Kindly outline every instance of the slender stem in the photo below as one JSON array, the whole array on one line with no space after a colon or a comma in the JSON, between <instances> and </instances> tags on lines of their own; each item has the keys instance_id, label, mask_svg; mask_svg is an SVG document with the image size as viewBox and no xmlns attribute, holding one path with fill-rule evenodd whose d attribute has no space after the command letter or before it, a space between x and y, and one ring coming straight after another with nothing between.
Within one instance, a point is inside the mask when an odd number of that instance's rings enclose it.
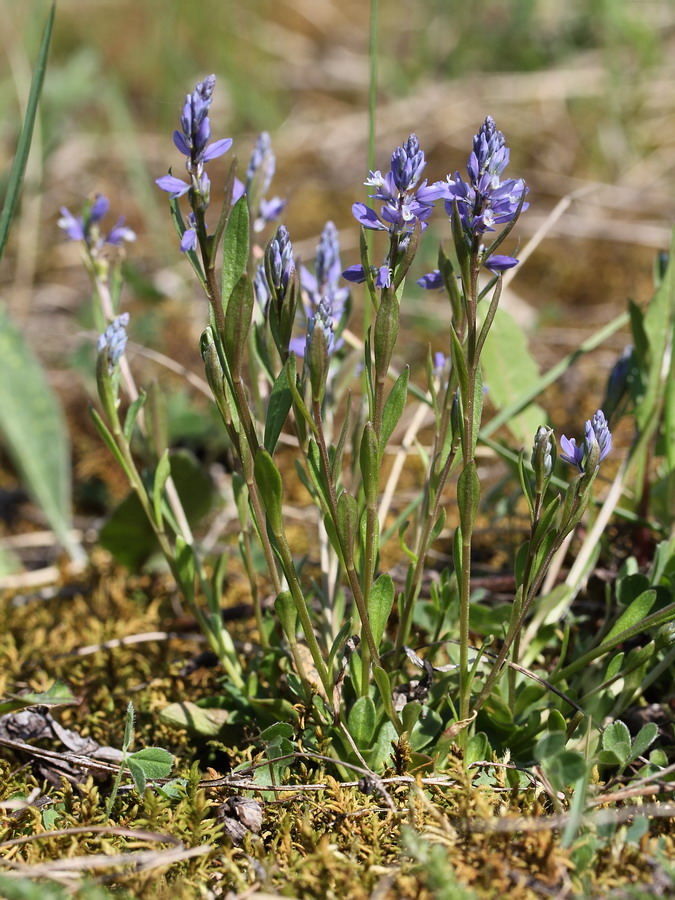
<instances>
[{"instance_id":1,"label":"slender stem","mask_svg":"<svg viewBox=\"0 0 675 900\"><path fill-rule=\"evenodd\" d=\"M433 502L428 509L417 548L415 568L409 589L404 602L404 607L397 635L394 654L396 659L400 659L402 648L407 641L411 623L413 608L418 596L425 567L426 557L429 550L429 539L439 511L442 496L449 473L455 460L460 436L456 436L443 468Z\"/></svg>"},{"instance_id":2,"label":"slender stem","mask_svg":"<svg viewBox=\"0 0 675 900\"><path fill-rule=\"evenodd\" d=\"M325 693L326 702L330 705L332 704L332 686L327 667L315 636L307 605L296 572L291 550L283 528L274 534L275 535L289 588L294 601L309 650Z\"/></svg>"},{"instance_id":3,"label":"slender stem","mask_svg":"<svg viewBox=\"0 0 675 900\"><path fill-rule=\"evenodd\" d=\"M470 696L472 679L468 666L470 597L471 591L471 569L474 516L472 509L463 517L462 532L461 571L459 580L460 600L459 633L460 721L469 717ZM477 354L476 317L479 266L478 259L478 242L475 238L471 264L471 280L469 294L466 298L467 314L467 368L468 379L467 394L464 415L464 439L462 443L464 470L475 464L474 433L476 378L479 362Z\"/></svg>"},{"instance_id":4,"label":"slender stem","mask_svg":"<svg viewBox=\"0 0 675 900\"><path fill-rule=\"evenodd\" d=\"M342 545L342 539L338 532L338 537L345 560L349 582L356 603L367 644L374 664L380 666L380 658L368 618L366 602L353 563L353 548L349 548ZM315 399L313 406L314 421L317 427L317 444L319 449L324 477L328 486L328 495L330 506L330 514L337 529L337 496L334 482L331 476L330 464L324 435L320 403Z\"/></svg>"}]
</instances>

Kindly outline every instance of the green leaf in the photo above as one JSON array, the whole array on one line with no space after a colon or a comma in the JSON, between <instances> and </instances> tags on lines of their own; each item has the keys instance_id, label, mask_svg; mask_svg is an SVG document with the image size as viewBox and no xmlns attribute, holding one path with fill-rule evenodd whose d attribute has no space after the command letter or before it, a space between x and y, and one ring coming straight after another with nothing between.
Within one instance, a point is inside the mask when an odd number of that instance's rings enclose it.
<instances>
[{"instance_id":1,"label":"green leaf","mask_svg":"<svg viewBox=\"0 0 675 900\"><path fill-rule=\"evenodd\" d=\"M136 788L139 794L143 794L148 779L152 780L169 776L173 763L173 756L166 750L159 747L148 747L131 754L127 758L126 762L132 776Z\"/></svg>"},{"instance_id":2,"label":"green leaf","mask_svg":"<svg viewBox=\"0 0 675 900\"><path fill-rule=\"evenodd\" d=\"M227 361L231 371L233 379L240 376L254 305L254 298L253 287L248 275L243 274L232 290L227 308L223 331L223 344Z\"/></svg>"},{"instance_id":3,"label":"green leaf","mask_svg":"<svg viewBox=\"0 0 675 900\"><path fill-rule=\"evenodd\" d=\"M347 491L343 491L338 499L337 510L337 528L347 563L349 564L353 563L354 544L358 527L359 517L358 504L355 498Z\"/></svg>"},{"instance_id":4,"label":"green leaf","mask_svg":"<svg viewBox=\"0 0 675 900\"><path fill-rule=\"evenodd\" d=\"M547 722L547 725L549 732L565 732L567 725L565 718L559 710L554 708L550 710Z\"/></svg>"},{"instance_id":5,"label":"green leaf","mask_svg":"<svg viewBox=\"0 0 675 900\"><path fill-rule=\"evenodd\" d=\"M390 392L384 405L379 445L380 459L384 453L390 438L405 408L409 376L409 366L406 366L400 374Z\"/></svg>"},{"instance_id":6,"label":"green leaf","mask_svg":"<svg viewBox=\"0 0 675 900\"><path fill-rule=\"evenodd\" d=\"M555 756L551 761L544 765L544 769L553 786L558 790L562 790L569 785L573 784L586 775L587 767L584 756L577 751L565 750Z\"/></svg>"},{"instance_id":7,"label":"green leaf","mask_svg":"<svg viewBox=\"0 0 675 900\"><path fill-rule=\"evenodd\" d=\"M388 675L382 667L378 666L373 666L373 675L382 699L383 704L390 720L398 720L392 701L391 688Z\"/></svg>"},{"instance_id":8,"label":"green leaf","mask_svg":"<svg viewBox=\"0 0 675 900\"><path fill-rule=\"evenodd\" d=\"M282 481L280 473L268 451L263 448L259 448L256 453L254 467L254 475L256 483L260 491L263 502L273 532L276 536L283 531L282 508Z\"/></svg>"},{"instance_id":9,"label":"green leaf","mask_svg":"<svg viewBox=\"0 0 675 900\"><path fill-rule=\"evenodd\" d=\"M30 692L18 695L10 694L8 700L0 701L0 715L35 706L54 706L72 704L78 702L70 690L61 680L57 679L46 692Z\"/></svg>"},{"instance_id":10,"label":"green leaf","mask_svg":"<svg viewBox=\"0 0 675 900\"><path fill-rule=\"evenodd\" d=\"M356 700L349 713L347 726L350 733L359 748L364 749L370 749L373 740L377 718L375 705L372 699L368 696L363 696Z\"/></svg>"},{"instance_id":11,"label":"green leaf","mask_svg":"<svg viewBox=\"0 0 675 900\"><path fill-rule=\"evenodd\" d=\"M602 736L602 748L615 754L622 763L626 763L630 757L631 751L631 740L629 731L627 727L621 720L617 720L606 727Z\"/></svg>"},{"instance_id":12,"label":"green leaf","mask_svg":"<svg viewBox=\"0 0 675 900\"><path fill-rule=\"evenodd\" d=\"M408 701L401 711L401 719L405 733L406 731L410 736L418 720L423 707L419 701Z\"/></svg>"},{"instance_id":13,"label":"green leaf","mask_svg":"<svg viewBox=\"0 0 675 900\"><path fill-rule=\"evenodd\" d=\"M473 762L490 761L492 757L492 750L487 735L483 732L479 732L468 738L466 749L464 755L464 764L467 769Z\"/></svg>"},{"instance_id":14,"label":"green leaf","mask_svg":"<svg viewBox=\"0 0 675 900\"><path fill-rule=\"evenodd\" d=\"M44 29L33 75L24 120L7 184L4 206L0 218L0 260L2 259L19 197L30 149L37 110L46 72L49 49L55 16L56 4L52 2Z\"/></svg>"},{"instance_id":15,"label":"green leaf","mask_svg":"<svg viewBox=\"0 0 675 900\"><path fill-rule=\"evenodd\" d=\"M223 254L221 292L223 300L224 312L227 316L230 296L235 286L247 270L249 250L249 215L246 195L244 195L235 203L230 212L223 240Z\"/></svg>"},{"instance_id":16,"label":"green leaf","mask_svg":"<svg viewBox=\"0 0 675 900\"><path fill-rule=\"evenodd\" d=\"M398 335L399 325L399 302L393 288L385 288L382 292L380 305L376 315L373 334L373 342L376 377L381 378L386 376Z\"/></svg>"},{"instance_id":17,"label":"green leaf","mask_svg":"<svg viewBox=\"0 0 675 900\"><path fill-rule=\"evenodd\" d=\"M188 784L188 778L177 777L162 785L157 785L156 789L161 796L171 800L179 800L185 796L185 789Z\"/></svg>"},{"instance_id":18,"label":"green leaf","mask_svg":"<svg viewBox=\"0 0 675 900\"><path fill-rule=\"evenodd\" d=\"M274 603L275 612L289 641L295 641L298 614L296 605L289 591L282 591L277 596Z\"/></svg>"},{"instance_id":19,"label":"green leaf","mask_svg":"<svg viewBox=\"0 0 675 900\"><path fill-rule=\"evenodd\" d=\"M460 396L465 407L468 399L468 374L466 360L464 354L464 350L453 325L451 324L450 332L451 336L451 353L453 369L456 371L458 379Z\"/></svg>"},{"instance_id":20,"label":"green leaf","mask_svg":"<svg viewBox=\"0 0 675 900\"><path fill-rule=\"evenodd\" d=\"M190 701L171 703L160 711L159 716L161 721L174 728L183 728L194 734L206 737L216 737L220 735L230 716L228 710L215 708L203 708Z\"/></svg>"},{"instance_id":21,"label":"green leaf","mask_svg":"<svg viewBox=\"0 0 675 900\"><path fill-rule=\"evenodd\" d=\"M376 506L379 481L379 457L377 440L374 427L371 422L367 422L364 428L360 448L360 454L359 458L362 478L367 505L372 507Z\"/></svg>"},{"instance_id":22,"label":"green leaf","mask_svg":"<svg viewBox=\"0 0 675 900\"><path fill-rule=\"evenodd\" d=\"M152 495L153 501L153 509L156 523L159 528L162 524L162 508L163 494L166 483L171 473L171 467L168 449L166 449L160 458L156 469L153 484L153 491Z\"/></svg>"},{"instance_id":23,"label":"green leaf","mask_svg":"<svg viewBox=\"0 0 675 900\"><path fill-rule=\"evenodd\" d=\"M437 737L443 726L443 722L439 714L431 708L427 707L426 714L418 719L410 735L410 744L414 750L419 751L426 747Z\"/></svg>"},{"instance_id":24,"label":"green leaf","mask_svg":"<svg viewBox=\"0 0 675 900\"><path fill-rule=\"evenodd\" d=\"M289 723L279 722L267 728L260 733L259 738L266 743L270 744L277 741L281 738L290 739L294 733L294 729Z\"/></svg>"},{"instance_id":25,"label":"green leaf","mask_svg":"<svg viewBox=\"0 0 675 900\"><path fill-rule=\"evenodd\" d=\"M490 386L490 401L496 409L500 410L514 402L528 386L536 383L540 377L539 367L530 354L525 332L506 311L500 308L496 314L482 351L481 360L485 382ZM546 420L546 412L534 403L511 417L505 423L519 444L530 445L539 425Z\"/></svg>"},{"instance_id":26,"label":"green leaf","mask_svg":"<svg viewBox=\"0 0 675 900\"><path fill-rule=\"evenodd\" d=\"M542 736L537 743L534 752L535 759L539 762L543 763L552 759L563 751L565 747L567 739L565 732L556 730L548 733Z\"/></svg>"},{"instance_id":27,"label":"green leaf","mask_svg":"<svg viewBox=\"0 0 675 900\"><path fill-rule=\"evenodd\" d=\"M378 577L371 587L367 601L368 617L376 646L379 648L390 613L393 605L395 592L393 580L387 572Z\"/></svg>"},{"instance_id":28,"label":"green leaf","mask_svg":"<svg viewBox=\"0 0 675 900\"><path fill-rule=\"evenodd\" d=\"M265 423L264 446L268 453L273 454L278 440L288 416L293 400L293 395L289 385L289 374L291 378L295 378L295 371L294 356L292 356L286 366L280 372L272 388L269 398ZM292 366L289 372L288 365Z\"/></svg>"},{"instance_id":29,"label":"green leaf","mask_svg":"<svg viewBox=\"0 0 675 900\"><path fill-rule=\"evenodd\" d=\"M123 429L123 433L127 444L131 444L133 429L139 413L146 400L146 395L145 391L141 391L137 397L130 406L125 417Z\"/></svg>"},{"instance_id":30,"label":"green leaf","mask_svg":"<svg viewBox=\"0 0 675 900\"><path fill-rule=\"evenodd\" d=\"M641 756L644 756L647 750L656 739L659 732L658 727L655 723L651 722L644 725L636 736L633 742L630 756L628 761L631 762Z\"/></svg>"},{"instance_id":31,"label":"green leaf","mask_svg":"<svg viewBox=\"0 0 675 900\"><path fill-rule=\"evenodd\" d=\"M125 726L122 748L124 753L132 746L134 735L135 712L132 702L130 701L127 707Z\"/></svg>"},{"instance_id":32,"label":"green leaf","mask_svg":"<svg viewBox=\"0 0 675 900\"><path fill-rule=\"evenodd\" d=\"M638 623L648 615L652 608L656 600L657 595L655 590L651 589L645 591L637 597L619 618L610 631L603 640L604 643L610 640L615 636Z\"/></svg>"},{"instance_id":33,"label":"green leaf","mask_svg":"<svg viewBox=\"0 0 675 900\"><path fill-rule=\"evenodd\" d=\"M70 453L67 429L59 400L50 387L42 368L18 329L10 320L4 307L0 307L0 433L5 447L26 488L43 511L60 542L74 561L83 562L87 559L84 551L71 534L71 513L70 509L71 479Z\"/></svg>"}]
</instances>

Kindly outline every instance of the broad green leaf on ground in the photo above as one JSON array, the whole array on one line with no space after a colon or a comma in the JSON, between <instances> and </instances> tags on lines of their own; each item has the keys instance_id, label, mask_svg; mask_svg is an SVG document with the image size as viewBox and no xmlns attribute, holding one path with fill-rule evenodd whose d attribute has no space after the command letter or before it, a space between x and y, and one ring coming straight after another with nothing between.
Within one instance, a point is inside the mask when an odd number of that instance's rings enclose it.
<instances>
[{"instance_id":1,"label":"broad green leaf on ground","mask_svg":"<svg viewBox=\"0 0 675 900\"><path fill-rule=\"evenodd\" d=\"M494 408L498 411L512 403L521 396L526 388L540 380L540 372L537 364L530 354L525 333L504 309L498 309L482 352L483 379L488 391L487 397ZM529 447L538 427L547 420L545 411L536 404L531 404L526 408L513 416L505 423L519 444Z\"/></svg>"},{"instance_id":2,"label":"broad green leaf on ground","mask_svg":"<svg viewBox=\"0 0 675 900\"><path fill-rule=\"evenodd\" d=\"M17 328L11 321L5 308L0 305L0 438L27 490L43 511L59 541L74 561L83 562L86 558L83 550L71 535L71 514L70 507L71 485L70 451L66 425L59 401L49 385L42 367Z\"/></svg>"}]
</instances>

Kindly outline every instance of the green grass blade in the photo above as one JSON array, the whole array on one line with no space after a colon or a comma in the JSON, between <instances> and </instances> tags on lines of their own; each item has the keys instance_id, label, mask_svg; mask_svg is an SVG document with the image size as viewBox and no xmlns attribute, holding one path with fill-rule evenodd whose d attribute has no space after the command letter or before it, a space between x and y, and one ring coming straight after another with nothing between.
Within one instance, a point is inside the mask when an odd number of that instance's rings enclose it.
<instances>
[{"instance_id":1,"label":"green grass blade","mask_svg":"<svg viewBox=\"0 0 675 900\"><path fill-rule=\"evenodd\" d=\"M25 117L18 142L16 154L10 172L5 202L0 219L0 260L2 259L19 197L31 144L38 104L42 89L47 65L47 60L55 15L55 2L52 2L50 12L44 30L31 85Z\"/></svg>"}]
</instances>

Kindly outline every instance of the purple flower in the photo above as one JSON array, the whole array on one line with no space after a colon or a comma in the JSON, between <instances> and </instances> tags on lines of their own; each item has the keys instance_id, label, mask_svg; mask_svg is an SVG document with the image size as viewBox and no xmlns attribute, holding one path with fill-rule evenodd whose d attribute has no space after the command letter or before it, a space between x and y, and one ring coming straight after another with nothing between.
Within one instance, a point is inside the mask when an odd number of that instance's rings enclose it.
<instances>
[{"instance_id":1,"label":"purple flower","mask_svg":"<svg viewBox=\"0 0 675 900\"><path fill-rule=\"evenodd\" d=\"M308 318L314 314L323 298L327 297L331 300L333 318L338 321L342 318L350 289L340 286L341 269L339 235L333 221L328 221L324 227L316 251L313 274L304 266L300 266L300 281L305 297L305 310Z\"/></svg>"},{"instance_id":2,"label":"purple flower","mask_svg":"<svg viewBox=\"0 0 675 900\"><path fill-rule=\"evenodd\" d=\"M437 268L431 272L426 274L417 280L417 284L421 287L428 290L437 289L444 289L444 283L439 270Z\"/></svg>"},{"instance_id":3,"label":"purple flower","mask_svg":"<svg viewBox=\"0 0 675 900\"><path fill-rule=\"evenodd\" d=\"M129 313L124 313L114 319L114 320L98 338L97 349L99 356L103 355L103 357L107 363L108 372L111 376L115 367L124 353L126 348L127 340L126 328L129 323Z\"/></svg>"},{"instance_id":4,"label":"purple flower","mask_svg":"<svg viewBox=\"0 0 675 900\"><path fill-rule=\"evenodd\" d=\"M518 264L519 260L513 257L505 255L494 254L487 259L484 264L488 269L496 273L501 273L509 269L514 267Z\"/></svg>"},{"instance_id":5,"label":"purple flower","mask_svg":"<svg viewBox=\"0 0 675 900\"><path fill-rule=\"evenodd\" d=\"M500 274L509 269L514 267L518 264L519 260L510 256L495 254L484 260L483 265L495 274ZM417 284L421 287L427 290L440 289L441 291L445 287L439 270L436 269L431 272L424 275L417 280Z\"/></svg>"},{"instance_id":6,"label":"purple flower","mask_svg":"<svg viewBox=\"0 0 675 900\"><path fill-rule=\"evenodd\" d=\"M575 438L568 439L564 434L561 438L561 445L562 449L561 458L578 469L581 474L586 471L590 461L596 466L611 452L612 439L606 418L602 410L597 410L592 419L586 421L584 442L582 446L577 446Z\"/></svg>"},{"instance_id":7,"label":"purple flower","mask_svg":"<svg viewBox=\"0 0 675 900\"><path fill-rule=\"evenodd\" d=\"M332 308L329 298L324 298L320 303L315 314L308 319L306 343L306 357L309 356L312 341L321 340L325 346L328 357L332 354L335 344L333 329L334 322L332 314Z\"/></svg>"},{"instance_id":8,"label":"purple flower","mask_svg":"<svg viewBox=\"0 0 675 900\"><path fill-rule=\"evenodd\" d=\"M245 191L249 198L250 209L254 216L253 228L256 233L263 230L266 224L278 218L286 205L286 201L278 197L267 200L265 196L269 189L275 170L276 160L271 144L270 136L266 131L259 135L253 150L247 169Z\"/></svg>"},{"instance_id":9,"label":"purple flower","mask_svg":"<svg viewBox=\"0 0 675 900\"><path fill-rule=\"evenodd\" d=\"M509 152L502 132L497 130L494 120L489 115L474 138L473 147L467 167L469 181L465 182L457 171L454 176L448 176L444 191L446 213L452 217L453 205L457 203L464 232L468 240L494 230L496 225L508 223L514 219L521 199L528 189L522 179L509 179L502 181L501 176L509 160ZM526 210L529 204L523 203L522 210Z\"/></svg>"},{"instance_id":10,"label":"purple flower","mask_svg":"<svg viewBox=\"0 0 675 900\"><path fill-rule=\"evenodd\" d=\"M81 216L75 216L65 207L61 207L61 216L57 224L64 231L70 240L84 242L92 255L98 255L103 247L107 243L118 246L122 246L124 242L131 242L135 240L136 236L133 230L124 224L124 218L120 217L107 236L100 228L100 223L109 210L109 201L103 194L96 194L92 200L85 202Z\"/></svg>"},{"instance_id":11,"label":"purple flower","mask_svg":"<svg viewBox=\"0 0 675 900\"><path fill-rule=\"evenodd\" d=\"M124 217L120 217L109 233L106 239L106 242L120 247L124 242L130 242L134 241L136 237L135 232L124 224Z\"/></svg>"},{"instance_id":12,"label":"purple flower","mask_svg":"<svg viewBox=\"0 0 675 900\"><path fill-rule=\"evenodd\" d=\"M210 75L197 85L194 91L187 95L181 114L181 131L175 130L173 137L174 143L180 153L186 157L186 167L189 177L187 182L170 174L156 179L156 184L174 199L188 192L192 208L204 210L208 207L210 196L210 182L204 170L204 164L224 154L232 144L232 138L221 139L209 144L211 134L208 113L216 80L214 75Z\"/></svg>"},{"instance_id":13,"label":"purple flower","mask_svg":"<svg viewBox=\"0 0 675 900\"><path fill-rule=\"evenodd\" d=\"M263 315L267 315L268 306L270 298L270 293L264 265L260 264L257 268L253 281L254 293Z\"/></svg>"},{"instance_id":14,"label":"purple flower","mask_svg":"<svg viewBox=\"0 0 675 900\"><path fill-rule=\"evenodd\" d=\"M402 146L396 148L392 154L390 171L383 175L379 170L371 172L365 184L376 189L371 197L383 202L379 216L363 203L355 203L352 208L354 217L366 228L384 231L397 235L410 232L418 219L425 228L435 200L445 195L446 187L442 184L427 186L426 180L420 184L419 180L426 163L416 135L412 134Z\"/></svg>"},{"instance_id":15,"label":"purple flower","mask_svg":"<svg viewBox=\"0 0 675 900\"><path fill-rule=\"evenodd\" d=\"M391 268L386 264L378 268L371 266L370 270L375 282L376 287L381 288L391 286ZM362 265L352 265L342 272L342 277L349 282L359 284L366 282L366 277L364 269Z\"/></svg>"}]
</instances>

